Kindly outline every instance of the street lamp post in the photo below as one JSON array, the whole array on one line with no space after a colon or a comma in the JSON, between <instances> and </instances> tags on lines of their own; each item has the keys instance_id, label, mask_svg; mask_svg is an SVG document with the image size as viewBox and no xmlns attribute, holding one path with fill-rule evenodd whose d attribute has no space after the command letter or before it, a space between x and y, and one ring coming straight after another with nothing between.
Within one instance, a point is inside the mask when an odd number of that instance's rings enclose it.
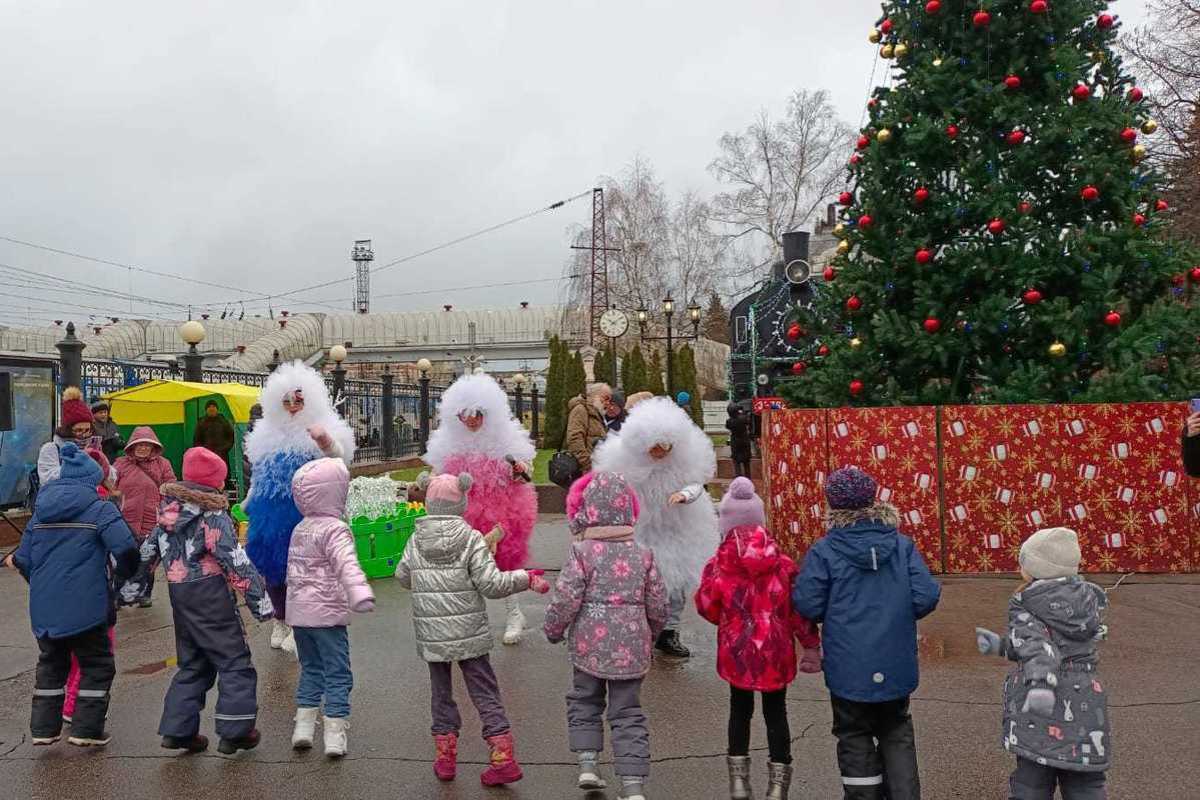
<instances>
[{"instance_id":1,"label":"street lamp post","mask_svg":"<svg viewBox=\"0 0 1200 800\"><path fill-rule=\"evenodd\" d=\"M343 345L339 344L330 348L329 355L336 365L332 371L333 379L333 403L335 411L340 415L344 417L346 371L343 364L348 356L347 348Z\"/></svg>"},{"instance_id":2,"label":"street lamp post","mask_svg":"<svg viewBox=\"0 0 1200 800\"><path fill-rule=\"evenodd\" d=\"M202 324L195 320L191 320L180 326L179 331L182 340L190 346L183 357L184 365L184 375L185 381L199 383L203 381L203 355L197 350L197 346L205 339L206 332Z\"/></svg>"},{"instance_id":3,"label":"street lamp post","mask_svg":"<svg viewBox=\"0 0 1200 800\"><path fill-rule=\"evenodd\" d=\"M419 407L418 411L419 425L418 439L421 454L425 453L430 433L430 404L429 400L430 372L432 368L432 364L428 358L420 358L416 365L420 373L418 381L419 387Z\"/></svg>"},{"instance_id":4,"label":"street lamp post","mask_svg":"<svg viewBox=\"0 0 1200 800\"><path fill-rule=\"evenodd\" d=\"M669 395L674 399L674 360L673 347L675 338L697 339L702 309L694 300L687 308L692 327L691 335L684 333L677 334L674 330L673 318L675 311L675 302L669 292L662 302L662 312L665 318L666 335L664 337L646 336L646 330L649 320L649 311L643 306L636 310L636 314L640 329L642 341L665 341L667 349L666 360L666 388Z\"/></svg>"},{"instance_id":5,"label":"street lamp post","mask_svg":"<svg viewBox=\"0 0 1200 800\"><path fill-rule=\"evenodd\" d=\"M523 389L527 379L525 375L521 373L517 373L512 379L514 386L515 414L518 422L523 425L524 421L523 415L524 411L524 404Z\"/></svg>"}]
</instances>

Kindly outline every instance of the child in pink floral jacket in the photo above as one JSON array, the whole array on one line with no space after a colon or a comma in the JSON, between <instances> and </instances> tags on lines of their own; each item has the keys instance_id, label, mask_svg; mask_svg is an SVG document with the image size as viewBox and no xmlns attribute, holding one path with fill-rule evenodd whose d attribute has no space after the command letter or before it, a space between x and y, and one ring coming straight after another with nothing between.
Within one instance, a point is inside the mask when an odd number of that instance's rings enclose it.
<instances>
[{"instance_id":1,"label":"child in pink floral jacket","mask_svg":"<svg viewBox=\"0 0 1200 800\"><path fill-rule=\"evenodd\" d=\"M633 541L633 528L638 515L638 499L621 475L609 472L590 473L573 483L567 499L568 525L576 540L557 581L555 597L547 609L544 631L551 642L561 642L569 629L569 647L574 668L574 686L567 696L569 745L580 761L579 787L585 791L606 788L597 770L598 753L603 749L603 721L606 693L616 772L622 784L620 799L644 798L642 785L649 773L650 754L647 721L639 699L642 681L650 666L653 642L666 623L668 608L665 585L655 565L652 552Z\"/></svg>"}]
</instances>

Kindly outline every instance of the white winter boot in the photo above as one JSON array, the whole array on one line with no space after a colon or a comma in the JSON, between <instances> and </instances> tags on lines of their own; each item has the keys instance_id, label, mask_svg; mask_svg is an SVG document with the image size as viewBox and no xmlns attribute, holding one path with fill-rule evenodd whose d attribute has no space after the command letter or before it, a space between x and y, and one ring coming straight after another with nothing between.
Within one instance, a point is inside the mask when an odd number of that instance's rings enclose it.
<instances>
[{"instance_id":1,"label":"white winter boot","mask_svg":"<svg viewBox=\"0 0 1200 800\"><path fill-rule=\"evenodd\" d=\"M270 647L277 650L282 648L285 641L291 633L291 629L286 623L281 620L276 619L273 624L270 640Z\"/></svg>"},{"instance_id":2,"label":"white winter boot","mask_svg":"<svg viewBox=\"0 0 1200 800\"><path fill-rule=\"evenodd\" d=\"M318 716L318 708L312 708L298 707L294 719L295 724L292 736L292 745L295 750L306 750L312 748Z\"/></svg>"},{"instance_id":3,"label":"white winter boot","mask_svg":"<svg viewBox=\"0 0 1200 800\"><path fill-rule=\"evenodd\" d=\"M507 615L505 631L503 637L503 644L508 645L514 645L520 643L526 624L526 620L515 595L511 595L506 598Z\"/></svg>"},{"instance_id":4,"label":"white winter boot","mask_svg":"<svg viewBox=\"0 0 1200 800\"><path fill-rule=\"evenodd\" d=\"M346 755L348 751L347 731L349 726L348 718L333 718L325 717L323 721L325 754L328 757L341 757Z\"/></svg>"},{"instance_id":5,"label":"white winter boot","mask_svg":"<svg viewBox=\"0 0 1200 800\"><path fill-rule=\"evenodd\" d=\"M281 646L282 651L298 659L298 651L293 631L289 628L288 633Z\"/></svg>"}]
</instances>

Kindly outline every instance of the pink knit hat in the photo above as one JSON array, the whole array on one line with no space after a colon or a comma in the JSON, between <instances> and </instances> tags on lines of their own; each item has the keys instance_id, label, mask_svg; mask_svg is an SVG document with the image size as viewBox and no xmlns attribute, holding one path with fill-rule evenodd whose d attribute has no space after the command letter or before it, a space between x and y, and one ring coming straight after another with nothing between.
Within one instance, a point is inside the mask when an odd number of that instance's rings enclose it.
<instances>
[{"instance_id":1,"label":"pink knit hat","mask_svg":"<svg viewBox=\"0 0 1200 800\"><path fill-rule=\"evenodd\" d=\"M205 447L193 447L185 452L183 460L183 480L195 483L215 489L223 488L228 472L228 468L224 460L215 453Z\"/></svg>"},{"instance_id":2,"label":"pink knit hat","mask_svg":"<svg viewBox=\"0 0 1200 800\"><path fill-rule=\"evenodd\" d=\"M431 478L425 473L418 478L418 485L424 489L426 510L430 515L459 516L465 514L467 506L467 492L474 481L468 472L457 475L449 474L440 474Z\"/></svg>"},{"instance_id":3,"label":"pink knit hat","mask_svg":"<svg viewBox=\"0 0 1200 800\"><path fill-rule=\"evenodd\" d=\"M719 526L722 536L735 527L748 526L766 526L766 521L763 500L756 494L753 482L744 476L739 476L732 481L720 503L718 512Z\"/></svg>"}]
</instances>

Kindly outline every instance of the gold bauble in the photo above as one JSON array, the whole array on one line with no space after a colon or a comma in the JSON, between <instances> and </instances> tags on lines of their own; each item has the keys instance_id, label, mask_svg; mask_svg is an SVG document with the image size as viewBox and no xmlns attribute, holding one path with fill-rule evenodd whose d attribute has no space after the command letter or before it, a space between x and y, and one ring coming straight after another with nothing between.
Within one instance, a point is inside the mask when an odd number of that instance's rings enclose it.
<instances>
[{"instance_id":1,"label":"gold bauble","mask_svg":"<svg viewBox=\"0 0 1200 800\"><path fill-rule=\"evenodd\" d=\"M882 128L877 134L877 140L881 143L885 143L889 142L892 138L892 131L887 128Z\"/></svg>"},{"instance_id":2,"label":"gold bauble","mask_svg":"<svg viewBox=\"0 0 1200 800\"><path fill-rule=\"evenodd\" d=\"M880 42L882 37L880 32L873 28L869 34L868 39L872 44L876 44Z\"/></svg>"},{"instance_id":3,"label":"gold bauble","mask_svg":"<svg viewBox=\"0 0 1200 800\"><path fill-rule=\"evenodd\" d=\"M862 344L862 340L856 337L850 340L849 343L850 347L854 349L858 349Z\"/></svg>"},{"instance_id":4,"label":"gold bauble","mask_svg":"<svg viewBox=\"0 0 1200 800\"><path fill-rule=\"evenodd\" d=\"M1107 59L1106 54L1102 51L1096 51L1092 53L1092 60L1096 63L1104 63Z\"/></svg>"},{"instance_id":5,"label":"gold bauble","mask_svg":"<svg viewBox=\"0 0 1200 800\"><path fill-rule=\"evenodd\" d=\"M1067 351L1065 344L1056 341L1049 346L1048 351L1049 355L1053 358L1060 358L1066 355Z\"/></svg>"},{"instance_id":6,"label":"gold bauble","mask_svg":"<svg viewBox=\"0 0 1200 800\"><path fill-rule=\"evenodd\" d=\"M1155 133L1158 128L1158 123L1152 119L1148 119L1142 126L1142 132L1148 135Z\"/></svg>"},{"instance_id":7,"label":"gold bauble","mask_svg":"<svg viewBox=\"0 0 1200 800\"><path fill-rule=\"evenodd\" d=\"M1131 151L1131 155L1135 163L1142 161L1147 155L1147 149L1144 145L1138 144L1133 147Z\"/></svg>"},{"instance_id":8,"label":"gold bauble","mask_svg":"<svg viewBox=\"0 0 1200 800\"><path fill-rule=\"evenodd\" d=\"M838 238L843 238L846 234L847 229L844 223L838 223L832 230L833 235Z\"/></svg>"},{"instance_id":9,"label":"gold bauble","mask_svg":"<svg viewBox=\"0 0 1200 800\"><path fill-rule=\"evenodd\" d=\"M939 67L943 64L943 60L940 58L936 58L932 61L932 65L936 68Z\"/></svg>"},{"instance_id":10,"label":"gold bauble","mask_svg":"<svg viewBox=\"0 0 1200 800\"><path fill-rule=\"evenodd\" d=\"M894 57L895 47L891 44L886 44L881 47L880 52L881 57L885 59L890 59Z\"/></svg>"},{"instance_id":11,"label":"gold bauble","mask_svg":"<svg viewBox=\"0 0 1200 800\"><path fill-rule=\"evenodd\" d=\"M894 56L899 59L907 56L909 52L909 46L905 43L899 43L894 48Z\"/></svg>"},{"instance_id":12,"label":"gold bauble","mask_svg":"<svg viewBox=\"0 0 1200 800\"><path fill-rule=\"evenodd\" d=\"M842 255L847 254L850 250L851 247L849 242L847 240L843 240L839 242L837 248L837 252Z\"/></svg>"}]
</instances>

